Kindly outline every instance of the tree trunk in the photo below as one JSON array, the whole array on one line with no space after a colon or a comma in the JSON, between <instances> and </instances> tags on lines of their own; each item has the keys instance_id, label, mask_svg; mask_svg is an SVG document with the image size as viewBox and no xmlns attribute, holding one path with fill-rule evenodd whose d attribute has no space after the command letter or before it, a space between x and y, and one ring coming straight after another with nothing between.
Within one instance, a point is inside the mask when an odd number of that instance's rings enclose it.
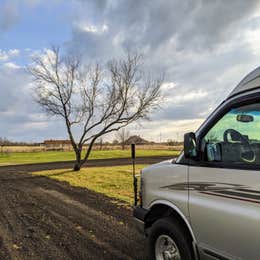
<instances>
[{"instance_id":1,"label":"tree trunk","mask_svg":"<svg viewBox=\"0 0 260 260\"><path fill-rule=\"evenodd\" d=\"M85 164L88 159L90 154L92 150L92 148L96 140L99 136L97 136L93 138L90 143L86 152L86 153L85 157L81 161L79 165L80 165L80 167L84 164ZM79 150L81 151L81 149ZM79 153L81 154L81 152Z\"/></svg>"},{"instance_id":2,"label":"tree trunk","mask_svg":"<svg viewBox=\"0 0 260 260\"><path fill-rule=\"evenodd\" d=\"M80 171L81 167L81 163L77 161L76 161L73 168L74 171Z\"/></svg>"},{"instance_id":3,"label":"tree trunk","mask_svg":"<svg viewBox=\"0 0 260 260\"><path fill-rule=\"evenodd\" d=\"M75 152L76 154L76 159L73 169L75 171L79 171L80 170L82 165L81 158L81 151L77 151Z\"/></svg>"}]
</instances>

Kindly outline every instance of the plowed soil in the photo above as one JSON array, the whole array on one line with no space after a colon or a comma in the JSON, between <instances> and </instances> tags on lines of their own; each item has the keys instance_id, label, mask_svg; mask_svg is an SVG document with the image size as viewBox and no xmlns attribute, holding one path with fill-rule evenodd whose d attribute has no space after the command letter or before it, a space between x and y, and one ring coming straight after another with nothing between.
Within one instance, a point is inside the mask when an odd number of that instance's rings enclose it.
<instances>
[{"instance_id":1,"label":"plowed soil","mask_svg":"<svg viewBox=\"0 0 260 260\"><path fill-rule=\"evenodd\" d=\"M0 167L0 259L144 259L144 239L143 235L137 231L132 215L131 209L120 206L104 195L85 189L72 187L66 183L60 182L43 177L37 176L32 176L29 172L40 170L55 168L62 168L60 163L50 164ZM115 161L111 160L107 165L118 165L118 160ZM167 158L158 158L155 160L159 161ZM141 163L152 163L148 160ZM68 163L62 166L68 167ZM106 165L103 161L102 165Z\"/></svg>"}]
</instances>

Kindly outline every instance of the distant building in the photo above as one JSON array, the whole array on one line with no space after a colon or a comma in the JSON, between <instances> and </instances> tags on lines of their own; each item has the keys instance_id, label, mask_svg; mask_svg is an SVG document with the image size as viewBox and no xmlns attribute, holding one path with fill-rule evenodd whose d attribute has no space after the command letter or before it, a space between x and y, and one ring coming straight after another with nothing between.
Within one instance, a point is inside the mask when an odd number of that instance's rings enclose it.
<instances>
[{"instance_id":1,"label":"distant building","mask_svg":"<svg viewBox=\"0 0 260 260\"><path fill-rule=\"evenodd\" d=\"M137 135L132 135L134 136L130 136L126 141L126 144L131 144L133 143L137 145L142 145L147 144L150 142L146 140Z\"/></svg>"},{"instance_id":2,"label":"distant building","mask_svg":"<svg viewBox=\"0 0 260 260\"><path fill-rule=\"evenodd\" d=\"M48 150L68 150L72 149L72 146L70 140L45 140L43 143L43 144L47 151Z\"/></svg>"}]
</instances>

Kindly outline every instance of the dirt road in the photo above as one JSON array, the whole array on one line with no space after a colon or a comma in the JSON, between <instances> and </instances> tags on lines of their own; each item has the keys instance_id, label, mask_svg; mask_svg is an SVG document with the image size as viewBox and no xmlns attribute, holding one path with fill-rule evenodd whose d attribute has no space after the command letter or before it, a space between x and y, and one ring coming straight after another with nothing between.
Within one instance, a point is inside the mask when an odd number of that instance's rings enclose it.
<instances>
[{"instance_id":1,"label":"dirt road","mask_svg":"<svg viewBox=\"0 0 260 260\"><path fill-rule=\"evenodd\" d=\"M0 169L4 170L13 171L13 172L18 171L25 171L29 172L46 170L53 169L60 169L73 168L73 161L68 161L70 162L54 162L44 163L30 164L16 165L0 166ZM86 167L93 167L100 166L98 167L106 166L127 165L132 163L132 160L129 158L114 158L112 159L96 159L90 160L83 166ZM172 157L166 156L155 156L151 157L140 157L136 158L136 163L139 164L152 164L165 160L172 159Z\"/></svg>"},{"instance_id":2,"label":"dirt road","mask_svg":"<svg viewBox=\"0 0 260 260\"><path fill-rule=\"evenodd\" d=\"M143 259L144 255L143 236L136 230L132 216L131 210L120 207L110 201L112 200L104 196L85 189L77 188L72 187L65 183L59 182L43 177L33 176L27 173L28 171L21 167L11 166L13 167L0 167L0 259ZM26 167L31 170L32 168Z\"/></svg>"}]
</instances>

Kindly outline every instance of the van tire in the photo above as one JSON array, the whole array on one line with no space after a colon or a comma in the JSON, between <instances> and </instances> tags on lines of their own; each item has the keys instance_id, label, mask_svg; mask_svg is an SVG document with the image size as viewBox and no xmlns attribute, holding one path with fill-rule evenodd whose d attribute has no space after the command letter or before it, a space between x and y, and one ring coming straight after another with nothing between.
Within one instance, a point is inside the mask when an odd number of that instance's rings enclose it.
<instances>
[{"instance_id":1,"label":"van tire","mask_svg":"<svg viewBox=\"0 0 260 260\"><path fill-rule=\"evenodd\" d=\"M147 253L148 259L155 260L157 260L156 257L155 253L156 241L159 240L162 235L165 235L171 238L174 242L177 247L178 250L181 258L181 260L193 260L193 256L191 243L188 240L180 225L172 218L168 217L164 218L162 218L156 221L151 227L148 232L147 247Z\"/></svg>"}]
</instances>

